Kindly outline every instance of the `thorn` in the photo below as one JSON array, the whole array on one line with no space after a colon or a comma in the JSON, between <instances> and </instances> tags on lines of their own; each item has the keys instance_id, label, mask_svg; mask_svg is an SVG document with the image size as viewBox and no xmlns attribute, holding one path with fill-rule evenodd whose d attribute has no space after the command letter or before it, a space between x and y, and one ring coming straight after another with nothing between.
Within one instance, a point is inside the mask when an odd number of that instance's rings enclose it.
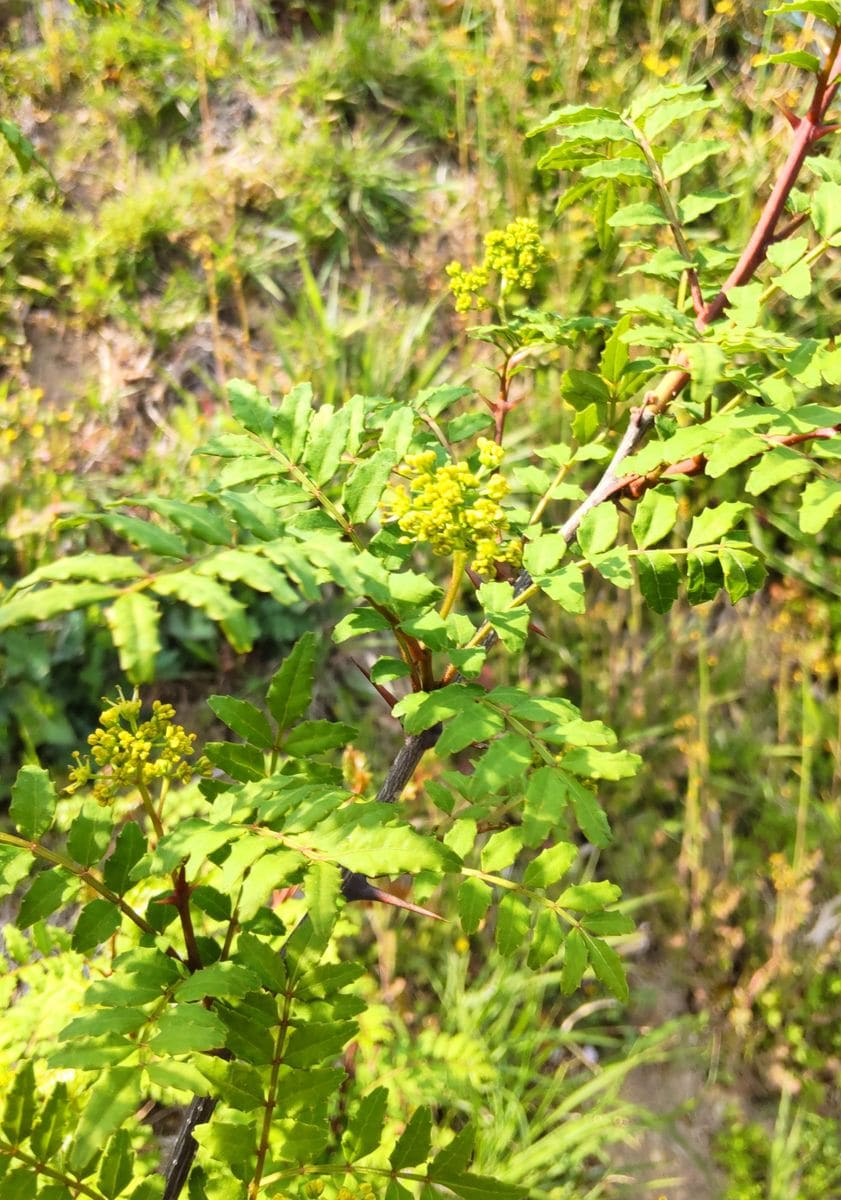
<instances>
[{"instance_id":1,"label":"thorn","mask_svg":"<svg viewBox=\"0 0 841 1200\"><path fill-rule=\"evenodd\" d=\"M374 688L389 707L390 710L397 702L397 698L385 687L374 682L371 677L370 672L357 660L351 656L351 661L363 675L369 683Z\"/></svg>"},{"instance_id":2,"label":"thorn","mask_svg":"<svg viewBox=\"0 0 841 1200\"><path fill-rule=\"evenodd\" d=\"M817 126L812 137L812 141L815 142L831 134L841 130L841 123L830 124Z\"/></svg>"},{"instance_id":3,"label":"thorn","mask_svg":"<svg viewBox=\"0 0 841 1200\"><path fill-rule=\"evenodd\" d=\"M535 622L529 622L528 627L527 626L528 632L544 638L548 636L542 626Z\"/></svg>"},{"instance_id":4,"label":"thorn","mask_svg":"<svg viewBox=\"0 0 841 1200\"><path fill-rule=\"evenodd\" d=\"M371 899L407 911L438 921L445 922L444 918L432 911L408 901L404 900L381 889L371 886Z\"/></svg>"},{"instance_id":5,"label":"thorn","mask_svg":"<svg viewBox=\"0 0 841 1200\"><path fill-rule=\"evenodd\" d=\"M297 886L290 886L285 888L274 890L272 897L272 908L278 907L286 901L294 897L299 890Z\"/></svg>"},{"instance_id":6,"label":"thorn","mask_svg":"<svg viewBox=\"0 0 841 1200\"><path fill-rule=\"evenodd\" d=\"M372 885L364 876L354 872L346 871L342 885L342 891L347 901L360 901L378 902L436 920L443 921L444 919L432 911L404 900Z\"/></svg>"},{"instance_id":7,"label":"thorn","mask_svg":"<svg viewBox=\"0 0 841 1200\"><path fill-rule=\"evenodd\" d=\"M773 102L777 108L785 118L792 129L796 131L801 123L802 119L795 114L786 106L774 98Z\"/></svg>"}]
</instances>

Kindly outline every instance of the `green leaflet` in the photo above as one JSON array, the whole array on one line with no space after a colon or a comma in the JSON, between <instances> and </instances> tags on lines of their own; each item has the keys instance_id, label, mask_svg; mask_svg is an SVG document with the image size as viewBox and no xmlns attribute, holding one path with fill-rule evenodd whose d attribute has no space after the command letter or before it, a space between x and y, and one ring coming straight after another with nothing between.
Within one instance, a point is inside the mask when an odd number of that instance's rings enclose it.
<instances>
[{"instance_id":1,"label":"green leaflet","mask_svg":"<svg viewBox=\"0 0 841 1200\"><path fill-rule=\"evenodd\" d=\"M819 234L833 245L838 245L841 232L841 184L827 180L819 185L813 197L811 212L813 222Z\"/></svg>"},{"instance_id":2,"label":"green leaflet","mask_svg":"<svg viewBox=\"0 0 841 1200\"><path fill-rule=\"evenodd\" d=\"M536 580L542 589L566 611L575 614L580 614L584 612L586 607L584 578L582 569L577 563L571 563L557 571L554 575Z\"/></svg>"},{"instance_id":3,"label":"green leaflet","mask_svg":"<svg viewBox=\"0 0 841 1200\"><path fill-rule=\"evenodd\" d=\"M288 656L273 676L266 695L267 704L282 733L308 710L311 700L314 677L316 640L312 633L307 633L300 638Z\"/></svg>"},{"instance_id":4,"label":"green leaflet","mask_svg":"<svg viewBox=\"0 0 841 1200\"><path fill-rule=\"evenodd\" d=\"M101 1150L114 1131L122 1126L141 1104L141 1080L139 1071L134 1067L115 1066L105 1069L92 1085L69 1152L69 1164L77 1170L84 1170L97 1152Z\"/></svg>"},{"instance_id":5,"label":"green leaflet","mask_svg":"<svg viewBox=\"0 0 841 1200\"><path fill-rule=\"evenodd\" d=\"M184 560L188 555L187 545L177 535L152 523L133 516L117 513L87 514L86 521L96 521L118 534L135 547L163 557L173 557Z\"/></svg>"},{"instance_id":6,"label":"green leaflet","mask_svg":"<svg viewBox=\"0 0 841 1200\"><path fill-rule=\"evenodd\" d=\"M395 875L404 871L414 873L424 870L439 872L457 869L459 860L453 853L430 836L421 835L408 824L400 822L392 805L370 802L341 810L304 837L306 843L349 869L371 876Z\"/></svg>"},{"instance_id":7,"label":"green leaflet","mask_svg":"<svg viewBox=\"0 0 841 1200\"><path fill-rule=\"evenodd\" d=\"M568 887L558 896L557 902L559 906L583 913L594 913L600 911L607 905L615 902L621 897L621 891L618 886L607 881L598 881L581 884L575 884Z\"/></svg>"},{"instance_id":8,"label":"green leaflet","mask_svg":"<svg viewBox=\"0 0 841 1200\"><path fill-rule=\"evenodd\" d=\"M587 946L589 960L597 979L621 1002L626 1004L629 999L629 990L622 962L617 953L601 939L582 933Z\"/></svg>"},{"instance_id":9,"label":"green leaflet","mask_svg":"<svg viewBox=\"0 0 841 1200\"><path fill-rule=\"evenodd\" d=\"M216 1013L197 1004L178 1003L167 1010L157 1022L157 1032L150 1042L150 1049L160 1055L185 1053L193 1051L206 1051L221 1047L225 1040L225 1028Z\"/></svg>"},{"instance_id":10,"label":"green leaflet","mask_svg":"<svg viewBox=\"0 0 841 1200\"><path fill-rule=\"evenodd\" d=\"M114 598L119 593L112 587L90 582L61 584L16 595L0 605L0 631L28 622L48 620L54 616Z\"/></svg>"},{"instance_id":11,"label":"green leaflet","mask_svg":"<svg viewBox=\"0 0 841 1200\"><path fill-rule=\"evenodd\" d=\"M687 595L691 606L713 600L723 586L723 575L718 553L702 550L688 556L687 561Z\"/></svg>"},{"instance_id":12,"label":"green leaflet","mask_svg":"<svg viewBox=\"0 0 841 1200\"><path fill-rule=\"evenodd\" d=\"M346 406L336 412L329 403L316 410L311 420L304 460L304 464L309 474L316 484L322 486L331 480L336 473L345 450L350 432L351 410Z\"/></svg>"},{"instance_id":13,"label":"green leaflet","mask_svg":"<svg viewBox=\"0 0 841 1200\"><path fill-rule=\"evenodd\" d=\"M241 379L233 379L227 385L227 393L232 412L237 421L247 430L262 438L270 437L274 422L274 411L267 398L260 393L252 383ZM247 449L251 444L246 438L241 444L241 450Z\"/></svg>"},{"instance_id":14,"label":"green leaflet","mask_svg":"<svg viewBox=\"0 0 841 1200\"><path fill-rule=\"evenodd\" d=\"M107 899L94 899L84 906L77 919L72 941L73 949L80 953L90 952L105 942L120 928L122 915L119 909Z\"/></svg>"},{"instance_id":15,"label":"green leaflet","mask_svg":"<svg viewBox=\"0 0 841 1200\"><path fill-rule=\"evenodd\" d=\"M746 491L751 495L760 495L768 489L788 480L807 474L813 469L812 462L801 453L789 447L779 446L765 452L758 463L752 468L746 484Z\"/></svg>"},{"instance_id":16,"label":"green leaflet","mask_svg":"<svg viewBox=\"0 0 841 1200\"><path fill-rule=\"evenodd\" d=\"M768 448L767 442L745 430L737 430L716 442L709 453L705 471L710 478L719 478L745 461L767 452Z\"/></svg>"},{"instance_id":17,"label":"green leaflet","mask_svg":"<svg viewBox=\"0 0 841 1200\"><path fill-rule=\"evenodd\" d=\"M247 744L240 744L224 742L207 742L204 751L207 757L215 766L224 771L232 778L244 782L262 780L267 774L263 752L257 747Z\"/></svg>"},{"instance_id":18,"label":"green leaflet","mask_svg":"<svg viewBox=\"0 0 841 1200\"><path fill-rule=\"evenodd\" d=\"M31 1131L29 1140L33 1151L42 1161L48 1161L58 1152L65 1135L67 1095L66 1083L60 1082L55 1087L44 1104L42 1104L38 1118L33 1128L31 1120L27 1127ZM9 1110L9 1101L7 1100L7 1114ZM12 1085L12 1091L16 1084L16 1079Z\"/></svg>"},{"instance_id":19,"label":"green leaflet","mask_svg":"<svg viewBox=\"0 0 841 1200\"><path fill-rule=\"evenodd\" d=\"M305 884L305 895L308 912L317 936L327 938L333 930L341 898L342 875L338 866L324 862L313 862L308 869Z\"/></svg>"},{"instance_id":20,"label":"green leaflet","mask_svg":"<svg viewBox=\"0 0 841 1200\"><path fill-rule=\"evenodd\" d=\"M633 585L633 574L631 569L629 552L626 545L616 547L608 552L591 556L589 560L591 564L604 578L618 587L628 589Z\"/></svg>"},{"instance_id":21,"label":"green leaflet","mask_svg":"<svg viewBox=\"0 0 841 1200\"><path fill-rule=\"evenodd\" d=\"M180 531L206 544L226 546L230 545L231 539L230 531L224 520L215 512L203 505L165 499L152 496L125 499L121 503L141 505L166 518Z\"/></svg>"},{"instance_id":22,"label":"green leaflet","mask_svg":"<svg viewBox=\"0 0 841 1200\"><path fill-rule=\"evenodd\" d=\"M431 1115L428 1108L420 1108L415 1111L398 1140L390 1157L390 1164L393 1170L400 1171L408 1169L426 1161L429 1155L431 1146Z\"/></svg>"},{"instance_id":23,"label":"green leaflet","mask_svg":"<svg viewBox=\"0 0 841 1200\"><path fill-rule=\"evenodd\" d=\"M284 740L283 746L284 752L294 757L305 758L347 745L358 732L355 727L342 723L323 720L303 721L293 729Z\"/></svg>"},{"instance_id":24,"label":"green leaflet","mask_svg":"<svg viewBox=\"0 0 841 1200\"><path fill-rule=\"evenodd\" d=\"M646 603L655 613L662 614L668 612L677 598L680 580L680 572L675 558L666 551L652 551L640 555L636 560L640 589Z\"/></svg>"},{"instance_id":25,"label":"green leaflet","mask_svg":"<svg viewBox=\"0 0 841 1200\"><path fill-rule=\"evenodd\" d=\"M771 14L785 14L797 12L808 13L816 16L833 27L841 23L841 3L837 0L791 0L791 2L781 4L766 11Z\"/></svg>"},{"instance_id":26,"label":"green leaflet","mask_svg":"<svg viewBox=\"0 0 841 1200\"><path fill-rule=\"evenodd\" d=\"M560 842L543 852L530 862L523 876L523 883L528 888L546 888L557 882L569 869L578 857L578 848L570 843Z\"/></svg>"},{"instance_id":27,"label":"green leaflet","mask_svg":"<svg viewBox=\"0 0 841 1200\"><path fill-rule=\"evenodd\" d=\"M302 383L295 386L282 400L275 412L274 421L274 441L293 464L300 461L307 437L308 427L312 411L313 392L310 383Z\"/></svg>"},{"instance_id":28,"label":"green leaflet","mask_svg":"<svg viewBox=\"0 0 841 1200\"><path fill-rule=\"evenodd\" d=\"M151 586L158 595L173 597L193 607L201 609L208 617L220 623L233 648L243 653L251 647L251 629L243 621L245 606L233 597L228 589L216 581L190 570L184 570L156 577Z\"/></svg>"},{"instance_id":29,"label":"green leaflet","mask_svg":"<svg viewBox=\"0 0 841 1200\"><path fill-rule=\"evenodd\" d=\"M563 537L558 533L542 533L537 539L530 541L525 547L523 557L523 565L533 575L544 575L556 568L566 552L567 544Z\"/></svg>"},{"instance_id":30,"label":"green leaflet","mask_svg":"<svg viewBox=\"0 0 841 1200\"><path fill-rule=\"evenodd\" d=\"M482 850L481 861L483 870L490 873L498 873L512 865L522 849L524 843L522 830L516 827L511 827L494 832L488 840Z\"/></svg>"},{"instance_id":31,"label":"green leaflet","mask_svg":"<svg viewBox=\"0 0 841 1200\"><path fill-rule=\"evenodd\" d=\"M37 874L21 903L16 922L17 927L24 930L55 912L73 895L78 891L79 883L74 877L69 877L61 870L54 868Z\"/></svg>"},{"instance_id":32,"label":"green leaflet","mask_svg":"<svg viewBox=\"0 0 841 1200\"><path fill-rule=\"evenodd\" d=\"M12 788L12 798L9 810L10 816L24 838L36 840L51 827L54 818L57 801L55 790L47 772L41 768L30 764L20 768L15 782Z\"/></svg>"},{"instance_id":33,"label":"green leaflet","mask_svg":"<svg viewBox=\"0 0 841 1200\"><path fill-rule=\"evenodd\" d=\"M819 479L807 485L803 493L799 515L799 525L802 532L812 535L820 532L841 506L841 483L828 479Z\"/></svg>"},{"instance_id":34,"label":"green leaflet","mask_svg":"<svg viewBox=\"0 0 841 1200\"><path fill-rule=\"evenodd\" d=\"M126 1129L120 1129L114 1135L108 1144L102 1157L96 1179L96 1187L110 1200L115 1200L127 1187L133 1178L135 1158L130 1132Z\"/></svg>"},{"instance_id":35,"label":"green leaflet","mask_svg":"<svg viewBox=\"0 0 841 1200\"><path fill-rule=\"evenodd\" d=\"M364 522L373 514L387 485L391 472L399 460L392 449L381 449L357 466L348 477L343 489L342 498L344 506L350 520L355 523Z\"/></svg>"},{"instance_id":36,"label":"green leaflet","mask_svg":"<svg viewBox=\"0 0 841 1200\"><path fill-rule=\"evenodd\" d=\"M588 945L580 928L572 928L564 941L564 958L560 984L561 990L565 995L571 995L579 986L587 965L588 951Z\"/></svg>"},{"instance_id":37,"label":"green leaflet","mask_svg":"<svg viewBox=\"0 0 841 1200\"><path fill-rule=\"evenodd\" d=\"M218 962L208 966L197 972L178 987L177 997L179 1002L202 1000L207 997L222 998L241 997L259 987L259 979L254 973L240 964L233 962Z\"/></svg>"},{"instance_id":38,"label":"green leaflet","mask_svg":"<svg viewBox=\"0 0 841 1200\"><path fill-rule=\"evenodd\" d=\"M199 563L195 568L197 574L222 579L227 582L242 582L256 591L270 594L282 605L291 605L295 603L297 596L284 574L258 554L236 549L223 551Z\"/></svg>"},{"instance_id":39,"label":"green leaflet","mask_svg":"<svg viewBox=\"0 0 841 1200\"><path fill-rule=\"evenodd\" d=\"M53 563L43 565L17 581L13 590L18 593L39 582L58 582L70 580L87 580L102 583L108 583L139 578L146 574L142 567L129 557L122 555L84 553L60 559Z\"/></svg>"},{"instance_id":40,"label":"green leaflet","mask_svg":"<svg viewBox=\"0 0 841 1200\"><path fill-rule=\"evenodd\" d=\"M139 684L151 682L154 678L156 659L161 647L158 631L161 615L160 606L152 597L143 592L131 591L123 594L113 604L106 608L104 614L119 654L121 668L132 683Z\"/></svg>"},{"instance_id":41,"label":"green leaflet","mask_svg":"<svg viewBox=\"0 0 841 1200\"><path fill-rule=\"evenodd\" d=\"M709 545L716 542L731 530L752 507L747 503L724 501L715 507L708 507L694 517L687 541L688 547L693 548Z\"/></svg>"},{"instance_id":42,"label":"green leaflet","mask_svg":"<svg viewBox=\"0 0 841 1200\"><path fill-rule=\"evenodd\" d=\"M765 61L774 64L783 64L792 65L816 74L820 71L821 63L818 57L805 51L788 51L768 55Z\"/></svg>"},{"instance_id":43,"label":"green leaflet","mask_svg":"<svg viewBox=\"0 0 841 1200\"><path fill-rule=\"evenodd\" d=\"M766 573L764 565L755 554L735 546L722 546L719 557L722 570L724 585L731 602L735 603L743 597L756 591L762 586Z\"/></svg>"},{"instance_id":44,"label":"green leaflet","mask_svg":"<svg viewBox=\"0 0 841 1200\"><path fill-rule=\"evenodd\" d=\"M34 1070L31 1061L26 1061L15 1075L6 1097L0 1128L3 1134L14 1147L20 1144L29 1134L32 1129L35 1112L35 1085Z\"/></svg>"},{"instance_id":45,"label":"green leaflet","mask_svg":"<svg viewBox=\"0 0 841 1200\"><path fill-rule=\"evenodd\" d=\"M609 219L608 224L613 228L637 227L667 224L669 220L658 206L649 202L638 202L621 207Z\"/></svg>"},{"instance_id":46,"label":"green leaflet","mask_svg":"<svg viewBox=\"0 0 841 1200\"><path fill-rule=\"evenodd\" d=\"M475 933L478 929L491 903L493 896L492 888L485 882L475 877L468 877L461 883L457 897L457 904L460 920L464 933L468 935Z\"/></svg>"},{"instance_id":47,"label":"green leaflet","mask_svg":"<svg viewBox=\"0 0 841 1200\"><path fill-rule=\"evenodd\" d=\"M713 139L700 139L692 142L681 142L665 153L661 165L664 181L668 184L713 157L729 149L726 142Z\"/></svg>"},{"instance_id":48,"label":"green leaflet","mask_svg":"<svg viewBox=\"0 0 841 1200\"><path fill-rule=\"evenodd\" d=\"M261 749L270 750L274 743L274 736L269 722L264 713L248 701L229 696L211 695L206 702L217 717L225 723L233 732Z\"/></svg>"},{"instance_id":49,"label":"green leaflet","mask_svg":"<svg viewBox=\"0 0 841 1200\"><path fill-rule=\"evenodd\" d=\"M495 935L495 944L502 957L510 957L523 947L531 924L532 910L522 897L513 892L506 892L498 905Z\"/></svg>"},{"instance_id":50,"label":"green leaflet","mask_svg":"<svg viewBox=\"0 0 841 1200\"><path fill-rule=\"evenodd\" d=\"M646 491L635 510L632 526L632 532L637 548L644 550L660 541L672 531L677 519L678 505L673 493L664 488L654 488Z\"/></svg>"},{"instance_id":51,"label":"green leaflet","mask_svg":"<svg viewBox=\"0 0 841 1200\"><path fill-rule=\"evenodd\" d=\"M526 640L530 618L528 607L524 604L514 608L514 591L510 583L485 583L480 586L477 594L487 619L496 632L505 649L510 653L516 653L521 650Z\"/></svg>"},{"instance_id":52,"label":"green leaflet","mask_svg":"<svg viewBox=\"0 0 841 1200\"><path fill-rule=\"evenodd\" d=\"M132 821L124 825L117 838L115 849L106 861L103 868L104 884L121 896L131 886L133 869L146 851L146 841L138 825Z\"/></svg>"},{"instance_id":53,"label":"green leaflet","mask_svg":"<svg viewBox=\"0 0 841 1200\"><path fill-rule=\"evenodd\" d=\"M541 909L538 913L527 959L527 965L532 970L539 970L555 957L563 943L563 932L557 916L551 909Z\"/></svg>"},{"instance_id":54,"label":"green leaflet","mask_svg":"<svg viewBox=\"0 0 841 1200\"><path fill-rule=\"evenodd\" d=\"M618 514L614 504L607 502L599 505L587 513L581 522L576 536L584 556L590 561L596 556L609 549L615 541L618 534Z\"/></svg>"},{"instance_id":55,"label":"green leaflet","mask_svg":"<svg viewBox=\"0 0 841 1200\"><path fill-rule=\"evenodd\" d=\"M342 1139L342 1149L347 1161L354 1162L366 1157L379 1147L384 1128L388 1098L388 1090L384 1087L377 1087L361 1100L349 1122Z\"/></svg>"},{"instance_id":56,"label":"green leaflet","mask_svg":"<svg viewBox=\"0 0 841 1200\"><path fill-rule=\"evenodd\" d=\"M689 194L681 199L678 205L678 214L682 224L690 224L719 205L735 198L735 193L726 192L720 189L708 188Z\"/></svg>"}]
</instances>

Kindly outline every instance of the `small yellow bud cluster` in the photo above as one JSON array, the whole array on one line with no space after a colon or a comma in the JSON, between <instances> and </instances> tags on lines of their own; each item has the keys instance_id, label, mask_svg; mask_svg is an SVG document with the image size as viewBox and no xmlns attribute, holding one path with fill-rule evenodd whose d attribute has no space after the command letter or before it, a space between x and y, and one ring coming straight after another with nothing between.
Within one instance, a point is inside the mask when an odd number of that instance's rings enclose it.
<instances>
[{"instance_id":1,"label":"small yellow bud cluster","mask_svg":"<svg viewBox=\"0 0 841 1200\"><path fill-rule=\"evenodd\" d=\"M483 264L467 270L456 260L446 266L445 271L449 278L449 286L454 299L456 312L464 313L475 307L478 311L489 307L489 302L481 293L490 283L490 273Z\"/></svg>"},{"instance_id":2,"label":"small yellow bud cluster","mask_svg":"<svg viewBox=\"0 0 841 1200\"><path fill-rule=\"evenodd\" d=\"M502 277L502 291L517 288L527 291L533 289L538 269L547 257L547 250L540 237L538 226L534 219L518 218L502 229L489 231L484 240L485 254L482 263L466 270L459 261L454 261L447 265L446 269L457 312L466 312L473 308L480 310L489 307L489 301L482 293L489 284L492 270Z\"/></svg>"},{"instance_id":3,"label":"small yellow bud cluster","mask_svg":"<svg viewBox=\"0 0 841 1200\"><path fill-rule=\"evenodd\" d=\"M508 518L500 503L511 490L507 480L496 472L504 456L502 448L487 439L480 438L478 444L479 471L474 473L466 462L448 463L438 467L436 453L432 450L408 456L403 468L412 478L408 486L394 487L383 506L385 519L396 521L404 536L400 539L405 545L417 540L429 543L434 553L445 557L459 551L472 555L472 568L479 574L490 574L498 561L519 565L522 554L521 539L514 539L503 545L501 541L508 530Z\"/></svg>"},{"instance_id":4,"label":"small yellow bud cluster","mask_svg":"<svg viewBox=\"0 0 841 1200\"><path fill-rule=\"evenodd\" d=\"M100 727L87 737L92 754L83 759L77 750L72 754L77 764L69 771L70 783L65 791L73 793L93 780L93 795L102 806L110 803L121 789L150 786L157 780L189 781L194 775L210 769L206 759L200 759L193 765L186 760L194 754L195 734L187 734L183 727L174 723L175 709L170 705L154 700L150 719L140 722L141 702L136 693L129 701L120 694L116 702L101 713L99 720Z\"/></svg>"},{"instance_id":5,"label":"small yellow bud cluster","mask_svg":"<svg viewBox=\"0 0 841 1200\"><path fill-rule=\"evenodd\" d=\"M353 1191L349 1188L345 1186L341 1187L337 1193L336 1200L376 1200L376 1193L373 1187L370 1183L364 1182L359 1184L356 1191Z\"/></svg>"}]
</instances>

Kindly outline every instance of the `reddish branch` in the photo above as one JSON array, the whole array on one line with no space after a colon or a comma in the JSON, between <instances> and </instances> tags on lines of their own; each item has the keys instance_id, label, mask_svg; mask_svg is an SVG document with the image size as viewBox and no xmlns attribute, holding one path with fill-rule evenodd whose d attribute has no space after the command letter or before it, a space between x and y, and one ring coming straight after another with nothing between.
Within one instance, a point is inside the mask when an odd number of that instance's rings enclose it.
<instances>
[{"instance_id":1,"label":"reddish branch","mask_svg":"<svg viewBox=\"0 0 841 1200\"><path fill-rule=\"evenodd\" d=\"M606 498L616 498L625 496L635 500L642 496L645 491L663 481L681 477L697 476L704 472L707 462L707 456L701 454L678 461L648 475L631 475L616 481ZM769 449L779 446L789 447L809 441L833 439L841 432L841 424L833 427L824 427L808 432L789 435L769 435L764 438ZM764 451L759 451L752 457L759 457Z\"/></svg>"}]
</instances>

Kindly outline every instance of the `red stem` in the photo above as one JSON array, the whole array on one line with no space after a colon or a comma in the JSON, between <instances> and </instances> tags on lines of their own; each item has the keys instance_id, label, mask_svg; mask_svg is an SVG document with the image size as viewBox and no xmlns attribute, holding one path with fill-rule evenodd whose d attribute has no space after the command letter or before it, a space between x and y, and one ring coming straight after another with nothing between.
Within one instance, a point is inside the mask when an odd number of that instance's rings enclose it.
<instances>
[{"instance_id":1,"label":"red stem","mask_svg":"<svg viewBox=\"0 0 841 1200\"><path fill-rule=\"evenodd\" d=\"M706 307L695 323L701 332L721 314L727 305L729 291L747 282L763 261L777 223L811 146L826 132L822 125L823 118L838 89L838 84L827 86L841 60L841 26L836 31L824 69L818 80L808 114L799 120L788 156L748 243L733 270L719 293Z\"/></svg>"}]
</instances>

